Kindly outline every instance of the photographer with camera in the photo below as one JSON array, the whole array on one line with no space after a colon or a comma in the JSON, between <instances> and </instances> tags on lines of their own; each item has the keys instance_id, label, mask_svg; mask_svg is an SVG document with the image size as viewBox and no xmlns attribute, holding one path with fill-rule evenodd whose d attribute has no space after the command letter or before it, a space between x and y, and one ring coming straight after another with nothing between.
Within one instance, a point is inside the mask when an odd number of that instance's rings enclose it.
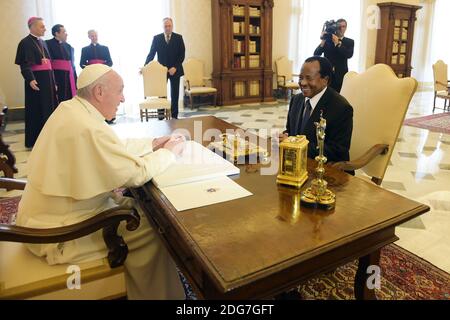
<instances>
[{"instance_id":1,"label":"photographer with camera","mask_svg":"<svg viewBox=\"0 0 450 320\"><path fill-rule=\"evenodd\" d=\"M344 76L348 71L348 60L353 56L354 48L354 40L344 37L347 27L347 23L345 19L340 19L335 22L333 20L325 22L321 37L322 42L320 44L314 52L314 55L319 56L323 54L332 64L334 73L330 86L338 92L341 90Z\"/></svg>"}]
</instances>

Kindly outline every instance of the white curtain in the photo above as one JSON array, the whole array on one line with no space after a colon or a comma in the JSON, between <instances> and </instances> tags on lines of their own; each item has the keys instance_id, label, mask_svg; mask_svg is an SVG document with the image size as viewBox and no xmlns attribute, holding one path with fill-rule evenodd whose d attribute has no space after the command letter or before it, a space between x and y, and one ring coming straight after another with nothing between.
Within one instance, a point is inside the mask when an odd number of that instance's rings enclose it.
<instances>
[{"instance_id":1,"label":"white curtain","mask_svg":"<svg viewBox=\"0 0 450 320\"><path fill-rule=\"evenodd\" d=\"M360 46L361 6L360 0L333 1L331 0L292 0L290 47L289 58L293 60L295 70L299 70L305 59L313 55L314 51L320 43L320 36L324 22L330 20L337 20L343 17L348 23L348 27L345 36L355 40L355 52L353 57L349 61L349 69L359 71L359 64L360 54L359 50Z\"/></svg>"},{"instance_id":2,"label":"white curtain","mask_svg":"<svg viewBox=\"0 0 450 320\"><path fill-rule=\"evenodd\" d=\"M433 38L433 21L439 8L436 8L436 0L422 0L420 4L423 7L417 11L417 19L415 25L414 43L411 63L413 68L411 76L417 79L424 87L432 85L432 76L431 62L432 58L431 55L433 50L432 46Z\"/></svg>"},{"instance_id":3,"label":"white curtain","mask_svg":"<svg viewBox=\"0 0 450 320\"><path fill-rule=\"evenodd\" d=\"M163 0L136 0L128 2L124 1L96 0L36 0L45 3L45 8L52 8L51 14L46 14L51 23L47 22L47 37L51 37L50 30L53 24L60 23L66 27L68 34L68 41L75 49L75 63L78 69L82 47L89 45L90 41L87 35L88 29L94 29L98 31L99 43L108 46L110 50L114 69L123 77L125 85L125 101L118 113L137 114L139 109L138 104L143 98L143 89L142 78L139 74L139 68L143 66L154 35L162 32L162 19L170 14L170 2Z\"/></svg>"},{"instance_id":4,"label":"white curtain","mask_svg":"<svg viewBox=\"0 0 450 320\"><path fill-rule=\"evenodd\" d=\"M450 1L446 0L425 0L420 4L424 7L420 11L424 10L420 16L424 15L423 24L418 18L418 27L419 35L416 37L415 42L413 55L419 59L415 64L413 58L413 65L417 70L412 74L420 81L431 85L433 81L432 65L439 60L443 60L445 63L450 64L450 45L448 29L448 15L450 11ZM421 32L422 28L426 29L425 36L421 38Z\"/></svg>"}]
</instances>

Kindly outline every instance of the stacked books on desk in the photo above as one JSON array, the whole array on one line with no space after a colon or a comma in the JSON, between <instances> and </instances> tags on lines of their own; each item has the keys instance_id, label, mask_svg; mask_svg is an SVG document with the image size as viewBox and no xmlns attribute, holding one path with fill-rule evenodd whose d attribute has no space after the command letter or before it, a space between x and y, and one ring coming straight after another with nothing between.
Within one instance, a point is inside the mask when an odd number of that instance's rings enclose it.
<instances>
[{"instance_id":1,"label":"stacked books on desk","mask_svg":"<svg viewBox=\"0 0 450 320\"><path fill-rule=\"evenodd\" d=\"M240 169L230 162L194 141L187 141L182 155L178 158L176 163L172 165L160 175L153 177L152 181L156 187L158 187L171 203L178 211L182 211L195 208L233 200L252 195L251 193L240 186L228 177L240 174Z\"/></svg>"}]
</instances>

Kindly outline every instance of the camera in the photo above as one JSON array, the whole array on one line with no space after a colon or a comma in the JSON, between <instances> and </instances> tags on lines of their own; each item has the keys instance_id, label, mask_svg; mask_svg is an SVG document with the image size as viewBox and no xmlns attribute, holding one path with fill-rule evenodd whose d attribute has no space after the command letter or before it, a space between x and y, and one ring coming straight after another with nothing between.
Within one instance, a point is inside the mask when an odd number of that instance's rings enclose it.
<instances>
[{"instance_id":1,"label":"camera","mask_svg":"<svg viewBox=\"0 0 450 320\"><path fill-rule=\"evenodd\" d=\"M321 31L325 32L327 32L323 35L322 40L327 40L325 41L331 42L332 40L332 36L333 34L337 35L338 25L336 21L332 20L328 21L326 21L323 26L323 30Z\"/></svg>"}]
</instances>

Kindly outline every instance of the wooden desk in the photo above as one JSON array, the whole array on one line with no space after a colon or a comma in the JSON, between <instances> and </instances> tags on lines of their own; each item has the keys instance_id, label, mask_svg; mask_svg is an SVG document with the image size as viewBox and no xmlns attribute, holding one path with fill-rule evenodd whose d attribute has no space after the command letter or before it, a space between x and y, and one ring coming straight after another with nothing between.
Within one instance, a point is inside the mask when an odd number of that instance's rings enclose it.
<instances>
[{"instance_id":1,"label":"wooden desk","mask_svg":"<svg viewBox=\"0 0 450 320\"><path fill-rule=\"evenodd\" d=\"M299 191L276 185L276 176L265 176L241 166L241 175L234 180L255 195L250 197L211 206L181 212L177 212L161 192L150 183L133 191L134 196L139 200L152 224L159 232L177 264L186 276L198 295L207 299L254 299L270 297L292 287L309 278L359 258L359 266L355 281L355 294L358 299L375 299L374 291L365 286L367 277L366 270L369 265L379 265L380 248L399 239L395 235L395 227L428 211L428 207L383 189L373 184L328 167L326 177L331 189L336 193L337 201L334 212L323 212L299 207ZM213 117L202 117L192 119L157 122L144 129L146 135L164 135L177 128L186 128L192 133L195 120L202 122L203 129L216 128L223 130L236 127ZM315 163L311 160L308 164L311 179ZM206 146L210 141L202 141Z\"/></svg>"}]
</instances>

